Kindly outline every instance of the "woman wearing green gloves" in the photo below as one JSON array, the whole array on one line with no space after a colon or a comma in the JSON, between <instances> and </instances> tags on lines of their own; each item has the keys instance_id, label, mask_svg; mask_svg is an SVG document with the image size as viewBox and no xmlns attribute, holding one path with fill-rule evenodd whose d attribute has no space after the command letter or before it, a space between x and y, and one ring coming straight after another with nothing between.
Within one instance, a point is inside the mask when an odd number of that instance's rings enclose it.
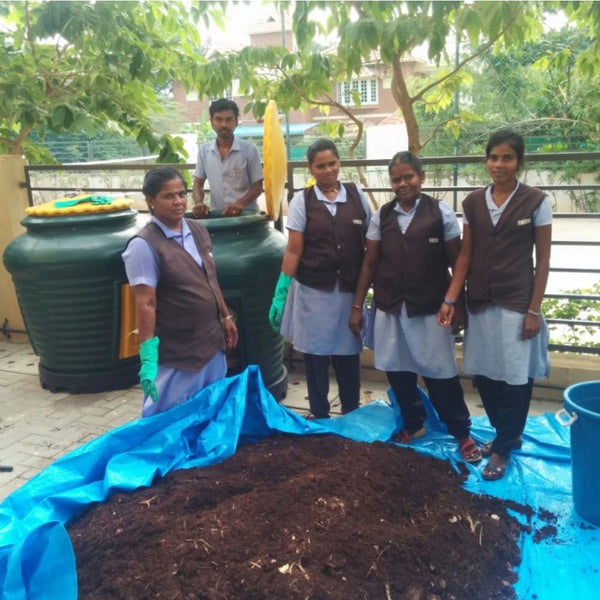
<instances>
[{"instance_id":1,"label":"woman wearing green gloves","mask_svg":"<svg viewBox=\"0 0 600 600\"><path fill-rule=\"evenodd\" d=\"M290 203L287 218L288 241L269 316L272 326L291 342L296 349L303 352L310 407L313 418L326 418L330 414L328 364L332 364L336 376L343 414L353 410L359 406L360 378L360 355L363 343L350 332L347 324L364 252L365 236L371 214L365 194L354 184L341 184L338 180L340 164L337 148L331 140L321 139L312 144L307 151L309 169L317 184L296 193Z\"/></svg>"},{"instance_id":2,"label":"woman wearing green gloves","mask_svg":"<svg viewBox=\"0 0 600 600\"><path fill-rule=\"evenodd\" d=\"M140 382L144 392L142 416L149 416L168 409L183 402L200 389L226 375L225 346L234 347L237 343L237 329L229 313L217 280L210 237L206 228L201 222L183 219L187 204L187 189L181 174L173 167L156 167L148 172L144 179L143 189L152 217L139 234L130 240L123 255L126 271L134 295L140 344L139 352L141 361Z\"/></svg>"}]
</instances>

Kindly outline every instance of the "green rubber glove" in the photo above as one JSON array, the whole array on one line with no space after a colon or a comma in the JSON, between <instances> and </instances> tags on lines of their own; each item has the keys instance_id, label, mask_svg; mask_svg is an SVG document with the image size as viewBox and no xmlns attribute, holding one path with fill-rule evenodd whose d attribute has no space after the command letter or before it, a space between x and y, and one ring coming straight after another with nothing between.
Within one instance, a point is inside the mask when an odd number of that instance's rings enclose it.
<instances>
[{"instance_id":1,"label":"green rubber glove","mask_svg":"<svg viewBox=\"0 0 600 600\"><path fill-rule=\"evenodd\" d=\"M111 204L114 198L110 196L93 195L89 195L78 198L69 200L59 200L54 202L54 206L57 208L64 208L73 206L78 204L85 203L89 203L93 205L102 205Z\"/></svg>"},{"instance_id":2,"label":"green rubber glove","mask_svg":"<svg viewBox=\"0 0 600 600\"><path fill-rule=\"evenodd\" d=\"M141 367L139 373L139 377L141 386L145 395L150 396L155 403L158 398L158 394L155 383L158 371L158 355L159 337L154 337L142 342L139 347L139 354L141 362Z\"/></svg>"},{"instance_id":3,"label":"green rubber glove","mask_svg":"<svg viewBox=\"0 0 600 600\"><path fill-rule=\"evenodd\" d=\"M273 298L269 313L269 320L273 329L277 332L279 332L282 317L288 292L293 278L285 273L281 272L277 282Z\"/></svg>"}]
</instances>

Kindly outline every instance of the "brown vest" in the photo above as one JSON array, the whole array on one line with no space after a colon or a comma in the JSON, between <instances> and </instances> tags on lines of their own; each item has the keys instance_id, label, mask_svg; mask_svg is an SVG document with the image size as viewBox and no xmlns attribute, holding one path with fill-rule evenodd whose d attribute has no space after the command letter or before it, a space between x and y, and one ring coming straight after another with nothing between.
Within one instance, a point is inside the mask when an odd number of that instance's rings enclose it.
<instances>
[{"instance_id":1,"label":"brown vest","mask_svg":"<svg viewBox=\"0 0 600 600\"><path fill-rule=\"evenodd\" d=\"M344 184L347 196L347 202L337 204L336 214L334 218L322 201L318 201L313 186L304 191L306 222L304 234L304 249L298 265L295 277L302 284L325 291L332 291L335 287L336 280L339 279L340 290L350 292L355 290L362 263L365 245L366 215L356 185Z\"/></svg>"},{"instance_id":2,"label":"brown vest","mask_svg":"<svg viewBox=\"0 0 600 600\"><path fill-rule=\"evenodd\" d=\"M397 223L396 198L383 206L380 212L381 242L379 259L374 276L373 287L376 306L385 312L399 314L403 303L406 302L408 316L436 314L443 300L450 279L448 270L449 264L444 241L443 221L438 200L422 193L412 221L404 234Z\"/></svg>"},{"instance_id":3,"label":"brown vest","mask_svg":"<svg viewBox=\"0 0 600 600\"><path fill-rule=\"evenodd\" d=\"M522 313L527 312L533 289L533 253L535 230L532 217L534 212L541 203L546 194L540 190L521 184L504 211L497 224L493 226L485 198L485 188L478 189L467 196L463 203L463 210L470 226L473 242L473 249L470 269L467 280L467 299L469 310L477 313L493 304Z\"/></svg>"},{"instance_id":4,"label":"brown vest","mask_svg":"<svg viewBox=\"0 0 600 600\"><path fill-rule=\"evenodd\" d=\"M191 371L199 371L221 350L225 348L225 339L220 319L221 315L215 291L218 287L215 264L212 255L212 244L206 227L199 222L186 219L205 268L200 268L193 257L173 239L168 239L155 223L149 222L138 234L151 245L157 255L160 275L156 290L156 322L155 333L159 338L159 363L169 367Z\"/></svg>"}]
</instances>

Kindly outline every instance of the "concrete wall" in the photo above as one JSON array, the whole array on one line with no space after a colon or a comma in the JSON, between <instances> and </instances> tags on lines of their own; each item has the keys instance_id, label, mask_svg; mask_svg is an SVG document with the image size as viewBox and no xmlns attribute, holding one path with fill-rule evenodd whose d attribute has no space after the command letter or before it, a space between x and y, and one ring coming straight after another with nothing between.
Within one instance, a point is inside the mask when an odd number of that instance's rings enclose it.
<instances>
[{"instance_id":1,"label":"concrete wall","mask_svg":"<svg viewBox=\"0 0 600 600\"><path fill-rule=\"evenodd\" d=\"M28 201L26 189L21 187L21 183L25 182L24 168L26 164L24 157L3 154L0 158L0 254L4 255L4 250L13 239L26 231L19 222L26 216L25 210L28 206ZM11 276L2 263L0 267L0 327L5 326L10 329L24 330L24 325ZM16 334L11 334L11 337L28 339Z\"/></svg>"},{"instance_id":2,"label":"concrete wall","mask_svg":"<svg viewBox=\"0 0 600 600\"><path fill-rule=\"evenodd\" d=\"M404 124L390 124L367 128L365 131L366 139L366 159L381 159L389 161L394 154L408 149L408 135ZM385 177L382 185L387 186L389 183L387 176L387 169L384 168Z\"/></svg>"}]
</instances>

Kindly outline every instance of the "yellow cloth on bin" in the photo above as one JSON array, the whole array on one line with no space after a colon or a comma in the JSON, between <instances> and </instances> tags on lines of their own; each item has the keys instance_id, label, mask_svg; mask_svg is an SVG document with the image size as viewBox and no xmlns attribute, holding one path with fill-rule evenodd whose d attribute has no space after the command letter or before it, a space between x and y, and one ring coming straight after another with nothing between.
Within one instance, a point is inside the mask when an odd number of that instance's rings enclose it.
<instances>
[{"instance_id":1,"label":"yellow cloth on bin","mask_svg":"<svg viewBox=\"0 0 600 600\"><path fill-rule=\"evenodd\" d=\"M80 195L62 197L52 201L26 208L26 213L31 216L58 216L90 214L122 210L128 208L133 204L133 200L125 197L115 198L111 198L110 203L94 204L92 202L94 196L89 194L78 194ZM69 201L77 202L81 201L70 206L60 208L56 206L56 202ZM84 201L87 197L90 201Z\"/></svg>"}]
</instances>

